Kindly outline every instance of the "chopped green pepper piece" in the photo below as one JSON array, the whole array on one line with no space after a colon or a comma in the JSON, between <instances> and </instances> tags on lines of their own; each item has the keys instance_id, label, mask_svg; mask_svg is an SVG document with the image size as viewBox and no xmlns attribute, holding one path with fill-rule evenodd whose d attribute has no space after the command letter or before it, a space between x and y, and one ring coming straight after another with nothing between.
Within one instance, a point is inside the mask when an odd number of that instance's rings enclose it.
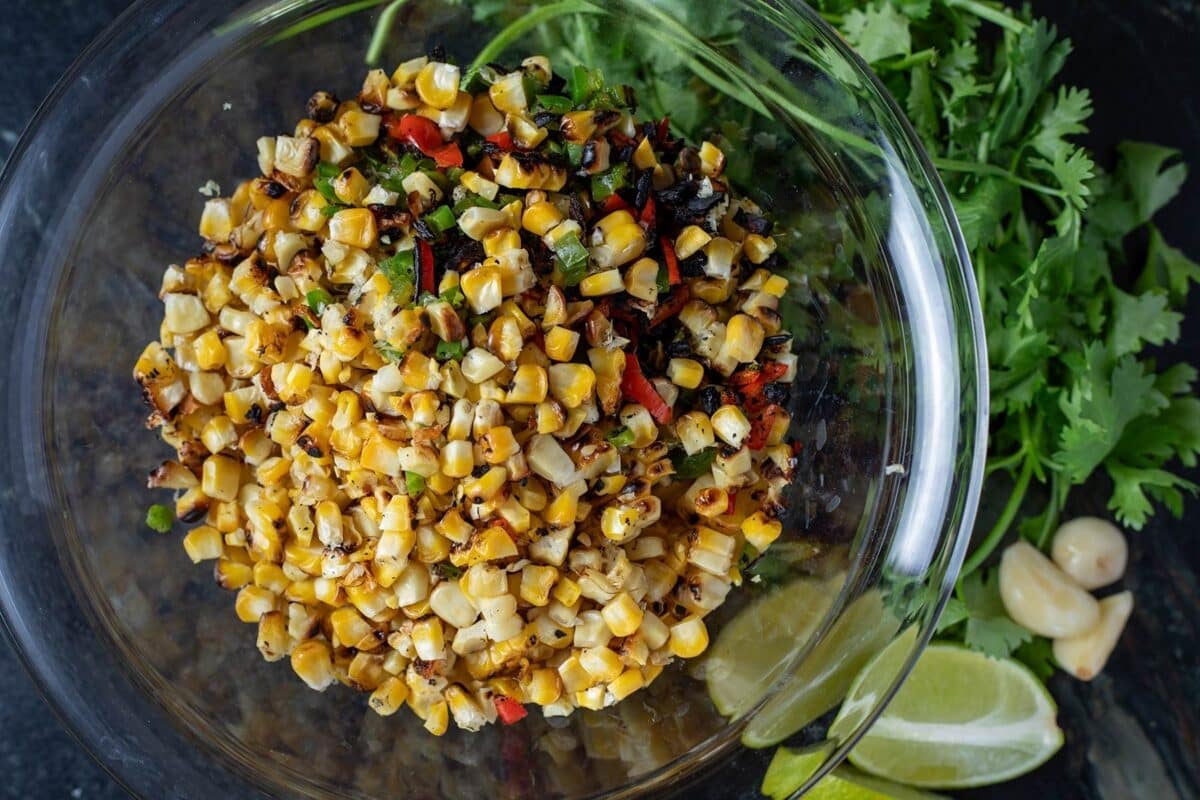
<instances>
[{"instance_id":1,"label":"chopped green pepper piece","mask_svg":"<svg viewBox=\"0 0 1200 800\"><path fill-rule=\"evenodd\" d=\"M620 426L609 431L606 435L606 439L612 444L619 449L623 449L631 446L635 440L635 435L627 426Z\"/></svg>"},{"instance_id":2,"label":"chopped green pepper piece","mask_svg":"<svg viewBox=\"0 0 1200 800\"><path fill-rule=\"evenodd\" d=\"M603 172L593 176L591 182L591 193L594 201L603 201L608 198L627 185L628 167L626 163L620 163Z\"/></svg>"},{"instance_id":3,"label":"chopped green pepper piece","mask_svg":"<svg viewBox=\"0 0 1200 800\"><path fill-rule=\"evenodd\" d=\"M454 286L440 294L441 299L456 308L461 308L465 303L465 296L460 286Z\"/></svg>"},{"instance_id":4,"label":"chopped green pepper piece","mask_svg":"<svg viewBox=\"0 0 1200 800\"><path fill-rule=\"evenodd\" d=\"M416 281L415 262L415 251L411 249L396 253L395 255L379 263L378 268L388 279L391 285L391 297L400 302L406 301L413 293Z\"/></svg>"},{"instance_id":5,"label":"chopped green pepper piece","mask_svg":"<svg viewBox=\"0 0 1200 800\"><path fill-rule=\"evenodd\" d=\"M456 223L456 218L454 213L449 206L443 205L423 217L426 223L438 234L444 233L455 227Z\"/></svg>"},{"instance_id":6,"label":"chopped green pepper piece","mask_svg":"<svg viewBox=\"0 0 1200 800\"><path fill-rule=\"evenodd\" d=\"M570 98L560 95L549 95L541 94L536 96L536 103L542 107L546 112L561 114L569 112L574 108Z\"/></svg>"},{"instance_id":7,"label":"chopped green pepper piece","mask_svg":"<svg viewBox=\"0 0 1200 800\"><path fill-rule=\"evenodd\" d=\"M453 205L453 215L460 216L468 209L474 207L481 207L491 209L499 209L503 207L500 204L494 201L489 200L479 195L469 193Z\"/></svg>"},{"instance_id":8,"label":"chopped green pepper piece","mask_svg":"<svg viewBox=\"0 0 1200 800\"><path fill-rule=\"evenodd\" d=\"M569 81L569 87L573 104L577 105L585 103L596 93L604 89L604 79L601 70L590 70L581 65L576 65L573 69Z\"/></svg>"},{"instance_id":9,"label":"chopped green pepper piece","mask_svg":"<svg viewBox=\"0 0 1200 800\"><path fill-rule=\"evenodd\" d=\"M175 517L173 509L167 505L161 504L154 504L149 507L146 516L146 524L152 529L161 533L166 533L172 528Z\"/></svg>"},{"instance_id":10,"label":"chopped green pepper piece","mask_svg":"<svg viewBox=\"0 0 1200 800\"><path fill-rule=\"evenodd\" d=\"M306 302L309 308L317 315L321 315L327 306L333 303L333 299L324 289L315 289L306 293Z\"/></svg>"},{"instance_id":11,"label":"chopped green pepper piece","mask_svg":"<svg viewBox=\"0 0 1200 800\"><path fill-rule=\"evenodd\" d=\"M392 362L398 362L404 357L404 351L394 347L385 341L375 341L375 348L385 360Z\"/></svg>"},{"instance_id":12,"label":"chopped green pepper piece","mask_svg":"<svg viewBox=\"0 0 1200 800\"><path fill-rule=\"evenodd\" d=\"M670 293L669 275L666 268L660 267L656 276L656 282L657 290L659 295L665 295Z\"/></svg>"},{"instance_id":13,"label":"chopped green pepper piece","mask_svg":"<svg viewBox=\"0 0 1200 800\"><path fill-rule=\"evenodd\" d=\"M407 492L409 497L417 497L424 491L426 483L424 477L412 471L405 471L405 479Z\"/></svg>"},{"instance_id":14,"label":"chopped green pepper piece","mask_svg":"<svg viewBox=\"0 0 1200 800\"><path fill-rule=\"evenodd\" d=\"M330 204L320 209L321 214L326 217L332 217L340 211L347 209L349 206L338 203Z\"/></svg>"},{"instance_id":15,"label":"chopped green pepper piece","mask_svg":"<svg viewBox=\"0 0 1200 800\"><path fill-rule=\"evenodd\" d=\"M568 161L572 167L580 167L582 164L584 145L575 143L567 142L565 148Z\"/></svg>"},{"instance_id":16,"label":"chopped green pepper piece","mask_svg":"<svg viewBox=\"0 0 1200 800\"><path fill-rule=\"evenodd\" d=\"M327 202L340 205L340 201L333 189L333 181L341 172L336 165L326 162L320 162L317 166L313 185Z\"/></svg>"},{"instance_id":17,"label":"chopped green pepper piece","mask_svg":"<svg viewBox=\"0 0 1200 800\"><path fill-rule=\"evenodd\" d=\"M588 252L581 242L577 233L572 232L560 238L557 244L555 252L555 262L562 275L564 286L577 286L585 276L588 263Z\"/></svg>"},{"instance_id":18,"label":"chopped green pepper piece","mask_svg":"<svg viewBox=\"0 0 1200 800\"><path fill-rule=\"evenodd\" d=\"M460 360L464 357L466 350L465 346L461 341L455 342L439 341L436 347L435 354L435 358L439 361L456 360Z\"/></svg>"},{"instance_id":19,"label":"chopped green pepper piece","mask_svg":"<svg viewBox=\"0 0 1200 800\"><path fill-rule=\"evenodd\" d=\"M715 447L709 447L690 456L681 451L672 455L672 462L674 466L676 476L683 479L695 479L707 473L711 468L717 451Z\"/></svg>"}]
</instances>

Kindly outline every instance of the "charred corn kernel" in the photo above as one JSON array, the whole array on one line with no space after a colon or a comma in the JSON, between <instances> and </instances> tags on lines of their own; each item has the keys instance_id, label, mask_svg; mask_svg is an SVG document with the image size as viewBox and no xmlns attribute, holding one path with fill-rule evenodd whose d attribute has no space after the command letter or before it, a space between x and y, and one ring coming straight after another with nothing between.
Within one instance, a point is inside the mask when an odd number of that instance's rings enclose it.
<instances>
[{"instance_id":1,"label":"charred corn kernel","mask_svg":"<svg viewBox=\"0 0 1200 800\"><path fill-rule=\"evenodd\" d=\"M522 114L526 109L528 104L524 86L524 75L518 71L506 75L495 81L489 89L488 94L494 107L500 111L509 114Z\"/></svg>"},{"instance_id":2,"label":"charred corn kernel","mask_svg":"<svg viewBox=\"0 0 1200 800\"><path fill-rule=\"evenodd\" d=\"M499 270L492 266L482 265L465 273L461 278L461 288L473 312L477 314L482 314L499 307L503 301L502 286L502 276Z\"/></svg>"},{"instance_id":3,"label":"charred corn kernel","mask_svg":"<svg viewBox=\"0 0 1200 800\"><path fill-rule=\"evenodd\" d=\"M296 645L291 654L291 665L295 673L311 688L317 691L323 691L335 682L336 678L333 667L332 652L329 646L324 640L310 639Z\"/></svg>"},{"instance_id":4,"label":"charred corn kernel","mask_svg":"<svg viewBox=\"0 0 1200 800\"><path fill-rule=\"evenodd\" d=\"M554 364L548 368L549 390L552 396L568 409L577 408L592 397L596 384L596 374L590 366L579 364Z\"/></svg>"},{"instance_id":5,"label":"charred corn kernel","mask_svg":"<svg viewBox=\"0 0 1200 800\"><path fill-rule=\"evenodd\" d=\"M549 595L559 576L558 570L552 566L529 564L522 569L520 589L520 596L522 600L536 607L541 607L549 604Z\"/></svg>"},{"instance_id":6,"label":"charred corn kernel","mask_svg":"<svg viewBox=\"0 0 1200 800\"><path fill-rule=\"evenodd\" d=\"M240 589L251 582L253 575L252 566L225 558L220 558L214 566L214 578L217 584L223 588L229 590Z\"/></svg>"},{"instance_id":7,"label":"charred corn kernel","mask_svg":"<svg viewBox=\"0 0 1200 800\"><path fill-rule=\"evenodd\" d=\"M760 235L751 233L746 236L743 242L743 252L751 263L758 264L762 263L776 251L776 244L773 237L764 237Z\"/></svg>"},{"instance_id":8,"label":"charred corn kernel","mask_svg":"<svg viewBox=\"0 0 1200 800\"><path fill-rule=\"evenodd\" d=\"M512 228L508 227L506 221L506 226L492 231L482 238L485 256L496 257L517 250L521 249L520 233Z\"/></svg>"},{"instance_id":9,"label":"charred corn kernel","mask_svg":"<svg viewBox=\"0 0 1200 800\"><path fill-rule=\"evenodd\" d=\"M352 208L337 212L329 221L329 232L331 240L362 249L367 249L375 243L377 233L374 214L367 208Z\"/></svg>"},{"instance_id":10,"label":"charred corn kernel","mask_svg":"<svg viewBox=\"0 0 1200 800\"><path fill-rule=\"evenodd\" d=\"M505 403L510 404L525 404L530 405L543 402L546 398L549 388L549 382L546 370L535 364L521 364L514 374L511 386L505 396Z\"/></svg>"},{"instance_id":11,"label":"charred corn kernel","mask_svg":"<svg viewBox=\"0 0 1200 800\"><path fill-rule=\"evenodd\" d=\"M644 686L645 682L641 670L634 668L625 671L608 685L607 689L615 701L619 702Z\"/></svg>"},{"instance_id":12,"label":"charred corn kernel","mask_svg":"<svg viewBox=\"0 0 1200 800\"><path fill-rule=\"evenodd\" d=\"M701 411L693 411L680 416L675 423L675 432L687 454L692 455L714 445L715 441L712 423L709 417Z\"/></svg>"},{"instance_id":13,"label":"charred corn kernel","mask_svg":"<svg viewBox=\"0 0 1200 800\"><path fill-rule=\"evenodd\" d=\"M489 136L497 133L504 129L505 123L504 115L494 106L489 93L480 93L473 98L469 117L469 124L472 129L483 136Z\"/></svg>"},{"instance_id":14,"label":"charred corn kernel","mask_svg":"<svg viewBox=\"0 0 1200 800\"><path fill-rule=\"evenodd\" d=\"M260 561L253 566L253 578L255 585L269 590L276 594L283 595L291 581L285 576L282 568L277 564L267 561Z\"/></svg>"},{"instance_id":15,"label":"charred corn kernel","mask_svg":"<svg viewBox=\"0 0 1200 800\"><path fill-rule=\"evenodd\" d=\"M314 233L324 228L327 220L322 210L329 205L321 194L315 190L310 189L302 192L293 200L290 210L292 224L299 230Z\"/></svg>"},{"instance_id":16,"label":"charred corn kernel","mask_svg":"<svg viewBox=\"0 0 1200 800\"><path fill-rule=\"evenodd\" d=\"M605 508L601 516L601 530L605 537L617 543L623 543L635 536L643 527L639 525L640 516L636 510L629 506L621 505L610 505Z\"/></svg>"},{"instance_id":17,"label":"charred corn kernel","mask_svg":"<svg viewBox=\"0 0 1200 800\"><path fill-rule=\"evenodd\" d=\"M460 182L468 191L481 196L488 200L494 200L498 193L499 189L499 185L473 171L466 171L459 178Z\"/></svg>"},{"instance_id":18,"label":"charred corn kernel","mask_svg":"<svg viewBox=\"0 0 1200 800\"><path fill-rule=\"evenodd\" d=\"M684 358L673 358L668 362L667 373L669 380L676 385L686 389L694 389L698 387L704 376L704 368L700 363L692 359Z\"/></svg>"},{"instance_id":19,"label":"charred corn kernel","mask_svg":"<svg viewBox=\"0 0 1200 800\"><path fill-rule=\"evenodd\" d=\"M219 453L223 450L235 444L238 440L237 432L233 422L228 416L220 415L209 420L202 429L200 437L206 448L212 453Z\"/></svg>"},{"instance_id":20,"label":"charred corn kernel","mask_svg":"<svg viewBox=\"0 0 1200 800\"><path fill-rule=\"evenodd\" d=\"M480 477L467 483L464 488L464 494L469 500L485 502L493 498L504 486L507 481L508 475L507 471L504 467L494 466Z\"/></svg>"},{"instance_id":21,"label":"charred corn kernel","mask_svg":"<svg viewBox=\"0 0 1200 800\"><path fill-rule=\"evenodd\" d=\"M650 137L644 137L635 149L632 157L635 165L638 169L645 170L651 169L658 165L658 161Z\"/></svg>"},{"instance_id":22,"label":"charred corn kernel","mask_svg":"<svg viewBox=\"0 0 1200 800\"><path fill-rule=\"evenodd\" d=\"M746 518L741 525L741 531L746 540L758 550L763 551L780 536L782 529L781 521L771 519L763 511L757 511Z\"/></svg>"},{"instance_id":23,"label":"charred corn kernel","mask_svg":"<svg viewBox=\"0 0 1200 800\"><path fill-rule=\"evenodd\" d=\"M762 325L756 320L745 314L736 314L727 322L726 337L722 352L739 362L750 362L756 360L763 344L765 333Z\"/></svg>"},{"instance_id":24,"label":"charred corn kernel","mask_svg":"<svg viewBox=\"0 0 1200 800\"><path fill-rule=\"evenodd\" d=\"M207 458L203 464L201 488L204 494L212 498L225 501L234 501L237 497L241 476L241 465L232 459L224 456L212 455Z\"/></svg>"},{"instance_id":25,"label":"charred corn kernel","mask_svg":"<svg viewBox=\"0 0 1200 800\"><path fill-rule=\"evenodd\" d=\"M541 668L532 670L529 676L527 685L524 687L526 696L530 702L543 706L549 705L557 701L562 696L562 683L558 673L555 669Z\"/></svg>"},{"instance_id":26,"label":"charred corn kernel","mask_svg":"<svg viewBox=\"0 0 1200 800\"><path fill-rule=\"evenodd\" d=\"M266 661L276 661L286 656L291 648L291 644L284 615L280 612L274 611L266 613L260 618L256 646Z\"/></svg>"},{"instance_id":27,"label":"charred corn kernel","mask_svg":"<svg viewBox=\"0 0 1200 800\"><path fill-rule=\"evenodd\" d=\"M712 239L711 235L698 226L690 225L683 229L677 238L675 244L676 257L680 260L687 259L705 247Z\"/></svg>"},{"instance_id":28,"label":"charred corn kernel","mask_svg":"<svg viewBox=\"0 0 1200 800\"><path fill-rule=\"evenodd\" d=\"M449 717L448 706L446 700L438 700L430 706L423 727L430 733L436 736L444 735L448 728Z\"/></svg>"},{"instance_id":29,"label":"charred corn kernel","mask_svg":"<svg viewBox=\"0 0 1200 800\"><path fill-rule=\"evenodd\" d=\"M334 194L344 203L351 205L359 205L371 187L370 184L358 169L354 167L350 167L339 174L333 182Z\"/></svg>"},{"instance_id":30,"label":"charred corn kernel","mask_svg":"<svg viewBox=\"0 0 1200 800\"><path fill-rule=\"evenodd\" d=\"M477 536L469 558L473 560L485 561L500 560L517 557L518 553L516 546L511 537L501 528L497 526L493 526L486 529Z\"/></svg>"},{"instance_id":31,"label":"charred corn kernel","mask_svg":"<svg viewBox=\"0 0 1200 800\"><path fill-rule=\"evenodd\" d=\"M766 279L762 287L762 291L775 297L782 298L785 294L789 285L789 281L781 276L777 275L772 275Z\"/></svg>"},{"instance_id":32,"label":"charred corn kernel","mask_svg":"<svg viewBox=\"0 0 1200 800\"><path fill-rule=\"evenodd\" d=\"M624 283L619 270L615 269L610 269L585 277L579 285L581 295L586 297L616 294L624 291Z\"/></svg>"},{"instance_id":33,"label":"charred corn kernel","mask_svg":"<svg viewBox=\"0 0 1200 800\"><path fill-rule=\"evenodd\" d=\"M199 367L203 370L214 370L224 365L226 358L225 346L216 330L212 329L198 336L193 343Z\"/></svg>"},{"instance_id":34,"label":"charred corn kernel","mask_svg":"<svg viewBox=\"0 0 1200 800\"><path fill-rule=\"evenodd\" d=\"M640 258L626 272L624 279L624 289L632 296L647 302L655 302L658 297L657 279L660 268L657 262L649 258Z\"/></svg>"},{"instance_id":35,"label":"charred corn kernel","mask_svg":"<svg viewBox=\"0 0 1200 800\"><path fill-rule=\"evenodd\" d=\"M740 408L734 405L724 405L715 412L711 419L712 430L721 440L733 447L740 447L750 432L751 426Z\"/></svg>"},{"instance_id":36,"label":"charred corn kernel","mask_svg":"<svg viewBox=\"0 0 1200 800\"><path fill-rule=\"evenodd\" d=\"M596 132L596 115L594 111L588 110L574 111L565 113L560 122L560 130L567 141L577 144L584 144Z\"/></svg>"},{"instance_id":37,"label":"charred corn kernel","mask_svg":"<svg viewBox=\"0 0 1200 800\"><path fill-rule=\"evenodd\" d=\"M359 108L349 108L338 117L336 124L342 139L352 147L362 147L372 144L378 139L382 120L380 116L368 113Z\"/></svg>"},{"instance_id":38,"label":"charred corn kernel","mask_svg":"<svg viewBox=\"0 0 1200 800\"><path fill-rule=\"evenodd\" d=\"M183 538L183 546L189 558L195 563L205 560L220 559L224 554L224 541L220 532L215 528L205 525L193 529Z\"/></svg>"},{"instance_id":39,"label":"charred corn kernel","mask_svg":"<svg viewBox=\"0 0 1200 800\"><path fill-rule=\"evenodd\" d=\"M395 713L402 706L409 695L409 689L406 683L401 678L393 676L385 679L370 695L368 704L373 711L382 716L389 716Z\"/></svg>"},{"instance_id":40,"label":"charred corn kernel","mask_svg":"<svg viewBox=\"0 0 1200 800\"><path fill-rule=\"evenodd\" d=\"M418 657L427 661L442 659L445 644L443 626L441 620L435 617L427 617L416 622L412 629L412 638Z\"/></svg>"},{"instance_id":41,"label":"charred corn kernel","mask_svg":"<svg viewBox=\"0 0 1200 800\"><path fill-rule=\"evenodd\" d=\"M723 171L725 166L726 160L724 153L717 147L710 142L706 141L700 146L699 155L702 174L709 178L718 177Z\"/></svg>"},{"instance_id":42,"label":"charred corn kernel","mask_svg":"<svg viewBox=\"0 0 1200 800\"><path fill-rule=\"evenodd\" d=\"M474 461L473 448L469 442L459 440L447 442L440 453L439 462L441 472L452 478L464 478L471 474L474 467Z\"/></svg>"},{"instance_id":43,"label":"charred corn kernel","mask_svg":"<svg viewBox=\"0 0 1200 800\"><path fill-rule=\"evenodd\" d=\"M566 185L567 171L563 168L547 163L531 163L527 161L520 161L511 154L505 154L495 171L495 180L501 186L517 189L541 189L549 191L559 191Z\"/></svg>"},{"instance_id":44,"label":"charred corn kernel","mask_svg":"<svg viewBox=\"0 0 1200 800\"><path fill-rule=\"evenodd\" d=\"M266 589L252 585L247 585L240 590L235 601L235 610L238 617L242 622L251 623L258 622L262 615L278 609L279 599L277 595Z\"/></svg>"},{"instance_id":45,"label":"charred corn kernel","mask_svg":"<svg viewBox=\"0 0 1200 800\"><path fill-rule=\"evenodd\" d=\"M644 613L637 603L629 593L623 591L618 594L607 604L601 609L601 614L613 635L617 637L631 636L640 626Z\"/></svg>"},{"instance_id":46,"label":"charred corn kernel","mask_svg":"<svg viewBox=\"0 0 1200 800\"><path fill-rule=\"evenodd\" d=\"M520 148L527 150L535 148L546 139L548 132L545 128L540 127L532 120L523 114L510 114L506 118L506 126L515 145Z\"/></svg>"},{"instance_id":47,"label":"charred corn kernel","mask_svg":"<svg viewBox=\"0 0 1200 800\"><path fill-rule=\"evenodd\" d=\"M554 326L544 336L545 351L547 356L555 361L568 362L573 358L580 339L579 333L560 326Z\"/></svg>"},{"instance_id":48,"label":"charred corn kernel","mask_svg":"<svg viewBox=\"0 0 1200 800\"><path fill-rule=\"evenodd\" d=\"M538 236L543 236L563 221L564 215L552 202L542 201L533 204L526 208L522 216L522 226Z\"/></svg>"},{"instance_id":49,"label":"charred corn kernel","mask_svg":"<svg viewBox=\"0 0 1200 800\"><path fill-rule=\"evenodd\" d=\"M507 214L502 210L475 206L465 210L458 218L457 223L459 227L467 236L478 241L483 241L490 233L509 227L509 220Z\"/></svg>"},{"instance_id":50,"label":"charred corn kernel","mask_svg":"<svg viewBox=\"0 0 1200 800\"><path fill-rule=\"evenodd\" d=\"M690 616L670 627L669 645L670 651L674 656L682 658L693 658L701 654L707 648L709 641L707 629L702 619L697 616Z\"/></svg>"},{"instance_id":51,"label":"charred corn kernel","mask_svg":"<svg viewBox=\"0 0 1200 800\"><path fill-rule=\"evenodd\" d=\"M619 655L606 647L586 647L579 654L579 665L597 682L609 682L621 675L624 666Z\"/></svg>"}]
</instances>

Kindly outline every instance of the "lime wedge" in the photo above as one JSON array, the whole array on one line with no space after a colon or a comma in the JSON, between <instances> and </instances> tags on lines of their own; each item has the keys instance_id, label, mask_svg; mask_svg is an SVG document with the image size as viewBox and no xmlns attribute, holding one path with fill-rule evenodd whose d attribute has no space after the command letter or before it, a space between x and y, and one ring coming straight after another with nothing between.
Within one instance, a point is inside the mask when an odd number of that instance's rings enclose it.
<instances>
[{"instance_id":1,"label":"lime wedge","mask_svg":"<svg viewBox=\"0 0 1200 800\"><path fill-rule=\"evenodd\" d=\"M753 603L722 628L706 662L706 678L710 695L718 711L734 717L752 708L763 696L774 677L771 670L809 640L828 611L845 578L841 574L824 580L802 578ZM768 705L751 720L741 738L747 747L759 748L774 745L838 705L860 668L886 644L899 625L894 615L885 608L878 592L867 593L851 604Z\"/></svg>"},{"instance_id":2,"label":"lime wedge","mask_svg":"<svg viewBox=\"0 0 1200 800\"><path fill-rule=\"evenodd\" d=\"M945 788L976 787L1005 781L1034 769L1052 756L1063 744L1063 734L1056 722L1056 707L1047 690L1029 669L1011 659L998 660L965 648L948 645L931 645L926 649L890 704L850 754L851 763L875 775L914 786ZM858 675L830 731L830 737L846 736L860 724L887 689L911 649L912 637L905 635L889 646Z\"/></svg>"},{"instance_id":3,"label":"lime wedge","mask_svg":"<svg viewBox=\"0 0 1200 800\"><path fill-rule=\"evenodd\" d=\"M847 766L838 766L805 795L805 800L936 800L937 796L867 775ZM785 800L809 778L825 758L825 749L814 751L796 751L782 746L776 752L766 772L761 789L763 794L775 800Z\"/></svg>"}]
</instances>

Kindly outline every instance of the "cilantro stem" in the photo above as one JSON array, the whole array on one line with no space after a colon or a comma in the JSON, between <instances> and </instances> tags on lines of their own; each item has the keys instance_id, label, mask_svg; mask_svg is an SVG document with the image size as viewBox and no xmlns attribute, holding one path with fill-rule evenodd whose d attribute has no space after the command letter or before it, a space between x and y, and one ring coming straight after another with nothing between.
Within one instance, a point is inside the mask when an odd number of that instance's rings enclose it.
<instances>
[{"instance_id":1,"label":"cilantro stem","mask_svg":"<svg viewBox=\"0 0 1200 800\"><path fill-rule=\"evenodd\" d=\"M563 0L539 8L524 15L496 34L488 44L483 48L472 62L470 69L476 69L494 60L509 46L530 30L537 27L543 22L562 14L583 13L599 14L604 13L603 9L585 0Z\"/></svg>"},{"instance_id":2,"label":"cilantro stem","mask_svg":"<svg viewBox=\"0 0 1200 800\"><path fill-rule=\"evenodd\" d=\"M993 460L989 460L986 466L986 474L991 474L997 471L1007 470L1018 464L1026 455L1027 451L1024 445L1019 450L1005 457Z\"/></svg>"},{"instance_id":3,"label":"cilantro stem","mask_svg":"<svg viewBox=\"0 0 1200 800\"><path fill-rule=\"evenodd\" d=\"M935 157L933 161L938 170L1002 178L1024 188L1043 194L1054 196L1062 199L1066 199L1066 193L1061 190L1025 179L1003 168L993 164L958 160L939 157Z\"/></svg>"},{"instance_id":4,"label":"cilantro stem","mask_svg":"<svg viewBox=\"0 0 1200 800\"><path fill-rule=\"evenodd\" d=\"M269 39L269 43L274 44L286 40L306 31L323 26L342 17L383 4L386 0L359 0L329 10L299 21L291 25Z\"/></svg>"},{"instance_id":5,"label":"cilantro stem","mask_svg":"<svg viewBox=\"0 0 1200 800\"><path fill-rule=\"evenodd\" d=\"M969 12L982 19L986 20L1015 33L1021 33L1028 27L1025 23L1002 10L986 4L977 0L944 0L946 7L957 8Z\"/></svg>"},{"instance_id":6,"label":"cilantro stem","mask_svg":"<svg viewBox=\"0 0 1200 800\"><path fill-rule=\"evenodd\" d=\"M1032 478L1035 459L1031 456L1027 456L1009 498L994 526L980 544L971 554L964 564L960 573L959 581L978 569L987 559L1003 539L1020 509Z\"/></svg>"},{"instance_id":7,"label":"cilantro stem","mask_svg":"<svg viewBox=\"0 0 1200 800\"><path fill-rule=\"evenodd\" d=\"M1036 544L1039 550L1044 550L1051 533L1057 526L1063 500L1060 496L1061 486L1059 471L1050 471L1050 498L1044 516L1041 528L1038 533Z\"/></svg>"},{"instance_id":8,"label":"cilantro stem","mask_svg":"<svg viewBox=\"0 0 1200 800\"><path fill-rule=\"evenodd\" d=\"M872 65L875 70L897 71L909 69L915 66L933 61L937 58L938 52L935 48L928 48L891 61L878 62Z\"/></svg>"},{"instance_id":9,"label":"cilantro stem","mask_svg":"<svg viewBox=\"0 0 1200 800\"><path fill-rule=\"evenodd\" d=\"M391 34L398 13L408 0L393 0L383 11L377 22L371 38L365 58L365 62L370 65L379 61L388 38Z\"/></svg>"}]
</instances>

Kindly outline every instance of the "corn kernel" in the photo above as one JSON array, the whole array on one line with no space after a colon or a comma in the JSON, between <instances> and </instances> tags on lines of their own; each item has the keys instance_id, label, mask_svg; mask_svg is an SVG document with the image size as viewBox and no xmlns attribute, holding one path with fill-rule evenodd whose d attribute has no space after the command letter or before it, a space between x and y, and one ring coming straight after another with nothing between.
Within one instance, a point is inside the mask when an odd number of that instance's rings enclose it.
<instances>
[{"instance_id":1,"label":"corn kernel","mask_svg":"<svg viewBox=\"0 0 1200 800\"><path fill-rule=\"evenodd\" d=\"M309 639L297 645L291 655L291 666L298 676L311 688L317 691L323 691L335 682L336 678L333 670L332 653L328 644L320 639Z\"/></svg>"},{"instance_id":2,"label":"corn kernel","mask_svg":"<svg viewBox=\"0 0 1200 800\"><path fill-rule=\"evenodd\" d=\"M773 237L765 237L753 233L747 235L743 242L743 252L750 261L755 264L762 263L776 251L776 244Z\"/></svg>"},{"instance_id":3,"label":"corn kernel","mask_svg":"<svg viewBox=\"0 0 1200 800\"><path fill-rule=\"evenodd\" d=\"M645 685L644 679L641 670L634 668L625 671L608 685L607 689L617 703Z\"/></svg>"},{"instance_id":4,"label":"corn kernel","mask_svg":"<svg viewBox=\"0 0 1200 800\"><path fill-rule=\"evenodd\" d=\"M703 366L695 360L686 358L673 358L668 362L667 376L672 383L686 389L694 389L698 387L704 376Z\"/></svg>"},{"instance_id":5,"label":"corn kernel","mask_svg":"<svg viewBox=\"0 0 1200 800\"><path fill-rule=\"evenodd\" d=\"M337 242L362 249L368 249L375 243L377 232L374 214L367 208L350 208L337 212L329 221L329 230L330 238Z\"/></svg>"},{"instance_id":6,"label":"corn kernel","mask_svg":"<svg viewBox=\"0 0 1200 800\"><path fill-rule=\"evenodd\" d=\"M702 174L710 178L718 177L722 172L725 166L726 159L724 153L718 148L710 142L706 141L701 144L699 152Z\"/></svg>"},{"instance_id":7,"label":"corn kernel","mask_svg":"<svg viewBox=\"0 0 1200 800\"><path fill-rule=\"evenodd\" d=\"M752 514L741 523L741 530L746 540L758 550L763 551L779 537L782 531L782 524L777 520L773 520L760 510Z\"/></svg>"},{"instance_id":8,"label":"corn kernel","mask_svg":"<svg viewBox=\"0 0 1200 800\"><path fill-rule=\"evenodd\" d=\"M543 236L565 219L562 213L552 202L542 201L533 204L526 208L522 216L522 227L538 236Z\"/></svg>"},{"instance_id":9,"label":"corn kernel","mask_svg":"<svg viewBox=\"0 0 1200 800\"><path fill-rule=\"evenodd\" d=\"M580 333L560 326L553 326L544 336L545 351L547 356L555 361L568 362L573 358L580 339Z\"/></svg>"},{"instance_id":10,"label":"corn kernel","mask_svg":"<svg viewBox=\"0 0 1200 800\"><path fill-rule=\"evenodd\" d=\"M224 552L224 542L220 532L215 528L208 526L200 526L191 530L183 539L183 545L188 556L195 563L205 560L218 559L222 557Z\"/></svg>"},{"instance_id":11,"label":"corn kernel","mask_svg":"<svg viewBox=\"0 0 1200 800\"><path fill-rule=\"evenodd\" d=\"M702 619L697 616L690 616L670 627L669 647L672 654L681 658L693 658L699 655L707 648L709 641L707 629Z\"/></svg>"},{"instance_id":12,"label":"corn kernel","mask_svg":"<svg viewBox=\"0 0 1200 800\"><path fill-rule=\"evenodd\" d=\"M224 456L212 455L204 461L202 472L202 490L206 496L225 501L234 501L237 497L241 475L241 465L232 459Z\"/></svg>"},{"instance_id":13,"label":"corn kernel","mask_svg":"<svg viewBox=\"0 0 1200 800\"><path fill-rule=\"evenodd\" d=\"M750 433L751 427L749 422L739 407L732 405L723 405L713 415L711 419L712 431L723 441L733 447L740 447Z\"/></svg>"},{"instance_id":14,"label":"corn kernel","mask_svg":"<svg viewBox=\"0 0 1200 800\"><path fill-rule=\"evenodd\" d=\"M712 237L700 227L695 225L688 225L678 236L675 243L675 249L676 255L679 260L687 259L699 251L710 242Z\"/></svg>"},{"instance_id":15,"label":"corn kernel","mask_svg":"<svg viewBox=\"0 0 1200 800\"><path fill-rule=\"evenodd\" d=\"M618 269L610 269L584 277L579 286L581 295L587 297L615 294L624 291L624 282Z\"/></svg>"}]
</instances>

